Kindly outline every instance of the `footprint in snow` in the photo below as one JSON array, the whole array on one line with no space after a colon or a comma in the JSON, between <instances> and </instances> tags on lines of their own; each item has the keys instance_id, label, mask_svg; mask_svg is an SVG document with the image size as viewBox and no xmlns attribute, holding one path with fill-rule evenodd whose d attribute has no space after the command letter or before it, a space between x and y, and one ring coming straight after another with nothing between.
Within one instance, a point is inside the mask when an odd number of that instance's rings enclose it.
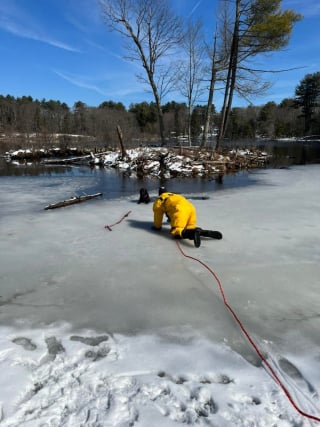
<instances>
[{"instance_id":1,"label":"footprint in snow","mask_svg":"<svg viewBox=\"0 0 320 427\"><path fill-rule=\"evenodd\" d=\"M62 353L66 351L65 350L60 341L57 340L56 337L52 336L45 339L45 343L46 342L49 355L54 357L55 358L58 353Z\"/></svg>"},{"instance_id":2,"label":"footprint in snow","mask_svg":"<svg viewBox=\"0 0 320 427\"><path fill-rule=\"evenodd\" d=\"M314 395L316 396L318 395L315 389L312 385L303 375L295 365L287 359L285 358L280 358L278 362L281 369L290 377L301 385L306 386L308 391Z\"/></svg>"},{"instance_id":3,"label":"footprint in snow","mask_svg":"<svg viewBox=\"0 0 320 427\"><path fill-rule=\"evenodd\" d=\"M85 337L73 335L70 338L71 341L77 341L90 346L97 346L101 343L105 341L109 340L109 336L107 335L98 336L94 337Z\"/></svg>"},{"instance_id":4,"label":"footprint in snow","mask_svg":"<svg viewBox=\"0 0 320 427\"><path fill-rule=\"evenodd\" d=\"M37 347L32 341L31 339L24 337L17 337L12 340L12 342L15 344L22 346L25 350L32 351L36 349Z\"/></svg>"},{"instance_id":5,"label":"footprint in snow","mask_svg":"<svg viewBox=\"0 0 320 427\"><path fill-rule=\"evenodd\" d=\"M105 348L100 349L97 351L88 350L85 354L85 358L86 357L93 360L91 361L96 361L106 357L110 351L110 348L107 347Z\"/></svg>"}]
</instances>

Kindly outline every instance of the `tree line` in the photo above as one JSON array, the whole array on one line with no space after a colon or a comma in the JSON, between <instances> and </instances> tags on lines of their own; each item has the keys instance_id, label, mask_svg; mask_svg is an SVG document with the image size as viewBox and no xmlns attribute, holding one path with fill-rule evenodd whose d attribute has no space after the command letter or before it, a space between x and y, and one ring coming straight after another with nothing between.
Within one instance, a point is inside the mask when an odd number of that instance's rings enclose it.
<instances>
[{"instance_id":1,"label":"tree line","mask_svg":"<svg viewBox=\"0 0 320 427\"><path fill-rule=\"evenodd\" d=\"M29 96L14 99L9 95L0 97L0 132L20 132L28 135L40 133L46 137L59 133L67 140L73 134L88 136L107 144L117 141L117 128L121 129L128 142L159 142L164 146L170 141L189 144L196 143L203 147L211 144L211 136L215 135L217 149L224 139L254 138L258 137L273 138L319 134L319 73L309 74L298 85L293 98L284 100L278 105L273 102L257 107L233 108L234 93L250 102L251 96L262 95L271 85L263 79L267 72L283 72L287 70L263 70L253 67L259 56L284 49L288 45L293 27L303 17L290 9L281 10L281 0L218 0L219 7L212 19L212 34L204 33L202 21L184 20L173 12L172 3L168 0L100 0L101 13L110 31L114 31L125 40L126 59L135 62L141 69L136 78L153 94L154 102L133 104L127 109L120 103L106 101L97 107L91 107L78 100L72 108L58 101L34 100ZM162 100L175 90L186 100L179 103L174 101L164 104ZM224 93L222 109L217 113L214 103L214 96L217 91Z\"/></svg>"},{"instance_id":2,"label":"tree line","mask_svg":"<svg viewBox=\"0 0 320 427\"><path fill-rule=\"evenodd\" d=\"M53 135L60 134L60 140L72 142L71 135L81 135L107 146L113 146L118 143L116 126L120 126L126 141L126 147L135 146L140 144L161 143L158 119L157 108L154 102L143 102L130 105L128 109L121 103L112 101L105 101L97 107L88 106L79 100L71 108L59 101L49 100L37 100L29 96L17 97L0 95L0 132L7 137L18 133L25 135L26 140L37 134L44 140L51 140ZM312 74L307 74L296 87L294 97L285 99L278 104L272 101L260 106L236 107L232 108L224 137L229 140L254 139L260 138L273 139L288 137L302 137L308 135L320 135L320 72ZM166 143L189 145L189 136L193 145L201 145L207 111L206 106L197 104L192 108L191 115L187 104L171 101L161 106L163 113L163 123ZM216 111L212 104L212 112L207 133L215 138L208 138L207 146L212 145L212 141L216 139L222 120L223 113Z\"/></svg>"}]
</instances>

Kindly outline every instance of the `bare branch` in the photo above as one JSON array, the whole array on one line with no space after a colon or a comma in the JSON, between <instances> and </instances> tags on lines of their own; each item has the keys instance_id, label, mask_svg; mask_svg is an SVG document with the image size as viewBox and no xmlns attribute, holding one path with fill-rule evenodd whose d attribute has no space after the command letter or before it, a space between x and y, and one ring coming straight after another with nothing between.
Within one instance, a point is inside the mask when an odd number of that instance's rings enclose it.
<instances>
[{"instance_id":1,"label":"bare branch","mask_svg":"<svg viewBox=\"0 0 320 427\"><path fill-rule=\"evenodd\" d=\"M170 8L167 0L100 0L102 13L111 30L119 32L127 41L126 47L129 54L127 58L140 64L143 68L145 73L145 77L139 76L139 80L148 83L154 96L158 112L161 138L164 145L164 135L163 116L161 106L161 100L163 95L172 89L172 74L170 71L169 60L180 43L182 35L180 21L173 13Z\"/></svg>"}]
</instances>

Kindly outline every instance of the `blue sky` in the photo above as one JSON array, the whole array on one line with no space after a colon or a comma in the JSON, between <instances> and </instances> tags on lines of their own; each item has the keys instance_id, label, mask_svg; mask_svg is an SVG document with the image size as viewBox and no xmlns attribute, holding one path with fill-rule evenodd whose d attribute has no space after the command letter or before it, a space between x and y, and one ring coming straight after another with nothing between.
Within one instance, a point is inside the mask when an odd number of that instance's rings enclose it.
<instances>
[{"instance_id":1,"label":"blue sky","mask_svg":"<svg viewBox=\"0 0 320 427\"><path fill-rule=\"evenodd\" d=\"M0 53L1 57L0 78L0 94L17 97L30 95L35 99L58 100L72 107L75 102L81 101L90 106L97 106L104 101L122 102L127 108L131 103L153 100L152 95L146 92L144 87L136 80L137 65L122 59L125 52L122 39L117 33L111 33L103 21L97 0L0 0ZM274 83L268 94L253 100L253 105L262 105L269 101L281 102L285 97L293 97L295 88L306 74L320 71L320 0L282 0L282 9L290 8L303 15L304 19L295 25L290 42L284 51L272 54L256 63L256 67L263 67L269 69L282 69L297 68L296 70L265 76ZM172 4L177 13L186 17L202 18L208 35L212 33L217 0L173 0ZM170 94L163 102L174 100L181 102L186 101L179 94ZM221 105L221 100L217 94L214 101L218 109ZM248 105L236 98L233 106Z\"/></svg>"}]
</instances>

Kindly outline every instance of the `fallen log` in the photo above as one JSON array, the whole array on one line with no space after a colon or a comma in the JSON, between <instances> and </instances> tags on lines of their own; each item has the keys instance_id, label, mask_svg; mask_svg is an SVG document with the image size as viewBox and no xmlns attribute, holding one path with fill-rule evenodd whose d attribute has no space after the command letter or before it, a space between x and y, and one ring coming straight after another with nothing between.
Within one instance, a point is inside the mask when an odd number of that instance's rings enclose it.
<instances>
[{"instance_id":1,"label":"fallen log","mask_svg":"<svg viewBox=\"0 0 320 427\"><path fill-rule=\"evenodd\" d=\"M56 159L44 159L41 163L49 165L54 164L70 164L82 162L86 161L87 162L91 157L91 155L84 155L84 156L68 158Z\"/></svg>"},{"instance_id":2,"label":"fallen log","mask_svg":"<svg viewBox=\"0 0 320 427\"><path fill-rule=\"evenodd\" d=\"M102 193L95 193L97 194L79 196L70 198L70 199L59 202L52 204L49 205L44 208L44 210L54 209L67 206L70 205L83 202L99 196L102 196Z\"/></svg>"}]
</instances>

